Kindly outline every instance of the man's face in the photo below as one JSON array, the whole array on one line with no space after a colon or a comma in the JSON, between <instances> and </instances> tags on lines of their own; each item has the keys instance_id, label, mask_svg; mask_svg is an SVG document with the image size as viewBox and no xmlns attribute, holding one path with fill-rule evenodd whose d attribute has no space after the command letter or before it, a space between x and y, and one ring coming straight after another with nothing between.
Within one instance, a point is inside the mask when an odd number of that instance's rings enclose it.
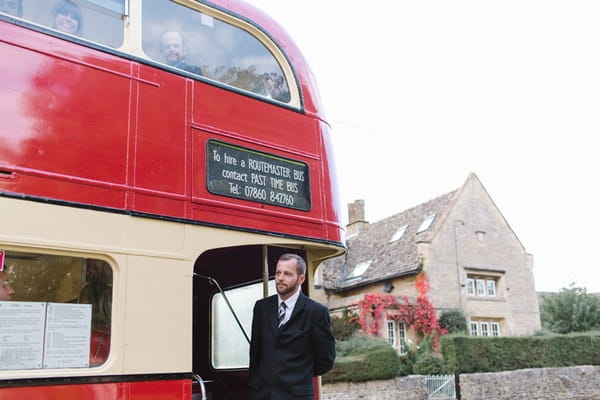
<instances>
[{"instance_id":1,"label":"man's face","mask_svg":"<svg viewBox=\"0 0 600 400\"><path fill-rule=\"evenodd\" d=\"M275 281L277 293L285 300L295 293L295 292L304 281L305 277L304 275L299 275L296 266L297 262L293 259L284 261L280 260L277 264L275 276Z\"/></svg>"},{"instance_id":2,"label":"man's face","mask_svg":"<svg viewBox=\"0 0 600 400\"><path fill-rule=\"evenodd\" d=\"M12 300L12 297L15 293L11 286L10 286L4 271L0 272L0 301L3 301Z\"/></svg>"},{"instance_id":3,"label":"man's face","mask_svg":"<svg viewBox=\"0 0 600 400\"><path fill-rule=\"evenodd\" d=\"M176 32L167 32L161 37L160 48L161 53L164 58L166 63L170 65L174 65L185 59L185 47L183 43L183 40L180 34Z\"/></svg>"},{"instance_id":4,"label":"man's face","mask_svg":"<svg viewBox=\"0 0 600 400\"><path fill-rule=\"evenodd\" d=\"M16 16L19 16L19 1L17 0L0 0L0 12L2 12Z\"/></svg>"}]
</instances>

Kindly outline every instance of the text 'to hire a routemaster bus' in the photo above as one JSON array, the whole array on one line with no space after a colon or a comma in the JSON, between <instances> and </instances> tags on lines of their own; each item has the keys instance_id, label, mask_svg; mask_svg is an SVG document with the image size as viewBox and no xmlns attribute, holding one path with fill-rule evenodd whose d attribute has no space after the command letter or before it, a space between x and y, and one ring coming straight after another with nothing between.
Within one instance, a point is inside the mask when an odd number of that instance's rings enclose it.
<instances>
[{"instance_id":1,"label":"text 'to hire a routemaster bus'","mask_svg":"<svg viewBox=\"0 0 600 400\"><path fill-rule=\"evenodd\" d=\"M281 253L301 254L308 262L308 278L302 289L310 296L312 277L321 262L344 251L329 132L311 74L301 54L280 26L260 11L240 0L0 0L0 321L0 400L29 398L110 400L243 399L247 391L248 341L254 301L273 292L274 262Z\"/></svg>"}]
</instances>

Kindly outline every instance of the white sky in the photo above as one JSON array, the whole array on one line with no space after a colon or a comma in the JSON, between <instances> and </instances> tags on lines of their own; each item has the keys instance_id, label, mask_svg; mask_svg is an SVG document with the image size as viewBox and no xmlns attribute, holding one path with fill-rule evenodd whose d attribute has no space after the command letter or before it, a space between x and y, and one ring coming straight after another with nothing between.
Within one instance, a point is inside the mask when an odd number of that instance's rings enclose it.
<instances>
[{"instance_id":1,"label":"white sky","mask_svg":"<svg viewBox=\"0 0 600 400\"><path fill-rule=\"evenodd\" d=\"M460 187L470 172L475 172L529 253L533 254L537 291L557 290L572 283L588 288L588 292L600 292L600 214L599 163L597 137L600 125L600 1L564 0L439 0L435 1L353 0L247 0L275 18L292 36L311 65L318 82L328 118L334 129L337 162L343 205L362 198L366 203L366 218L372 223Z\"/></svg>"}]
</instances>

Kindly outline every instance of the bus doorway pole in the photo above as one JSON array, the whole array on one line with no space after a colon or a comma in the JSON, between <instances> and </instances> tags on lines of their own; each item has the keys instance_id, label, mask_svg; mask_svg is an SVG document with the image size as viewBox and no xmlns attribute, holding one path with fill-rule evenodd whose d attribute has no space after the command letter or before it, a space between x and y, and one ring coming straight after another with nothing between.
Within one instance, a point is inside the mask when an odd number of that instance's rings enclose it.
<instances>
[{"instance_id":1,"label":"bus doorway pole","mask_svg":"<svg viewBox=\"0 0 600 400\"><path fill-rule=\"evenodd\" d=\"M268 296L268 282L269 278L268 261L268 248L267 244L262 246L263 270L263 298L269 297Z\"/></svg>"}]
</instances>

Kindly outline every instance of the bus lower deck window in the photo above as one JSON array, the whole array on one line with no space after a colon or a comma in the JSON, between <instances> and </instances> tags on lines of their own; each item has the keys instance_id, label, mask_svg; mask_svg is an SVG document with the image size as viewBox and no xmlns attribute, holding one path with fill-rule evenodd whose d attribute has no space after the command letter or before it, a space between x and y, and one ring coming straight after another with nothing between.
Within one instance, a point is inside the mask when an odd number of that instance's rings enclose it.
<instances>
[{"instance_id":1,"label":"bus lower deck window","mask_svg":"<svg viewBox=\"0 0 600 400\"><path fill-rule=\"evenodd\" d=\"M7 251L0 249L4 259L1 273L5 287L10 287L10 295L0 296L0 345L3 349L0 361L0 370L67 368L87 368L103 364L109 355L111 330L113 270L107 262L99 259L29 252Z\"/></svg>"}]
</instances>

